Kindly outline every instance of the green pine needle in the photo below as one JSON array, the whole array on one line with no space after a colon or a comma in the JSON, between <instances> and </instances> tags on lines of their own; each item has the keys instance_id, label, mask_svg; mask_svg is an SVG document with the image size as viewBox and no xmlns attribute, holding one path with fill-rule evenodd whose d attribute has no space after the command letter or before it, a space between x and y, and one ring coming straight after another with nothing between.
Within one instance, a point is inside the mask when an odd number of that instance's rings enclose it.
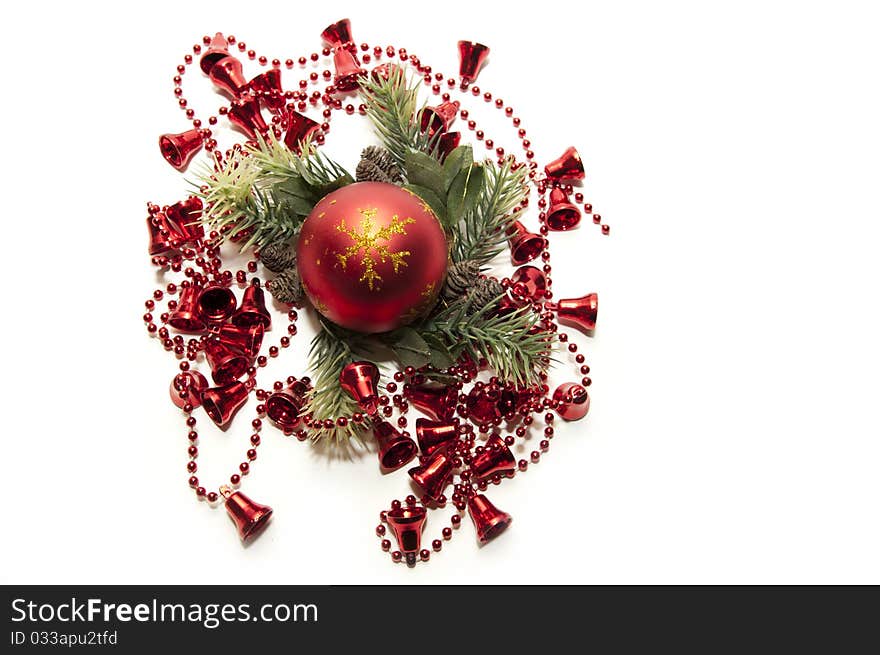
<instances>
[{"instance_id":1,"label":"green pine needle","mask_svg":"<svg viewBox=\"0 0 880 655\"><path fill-rule=\"evenodd\" d=\"M433 137L421 129L421 116L427 103L418 104L419 85L410 82L401 68L392 66L388 79L381 78L375 79L369 76L362 79L360 87L366 110L366 114L373 124L382 143L392 156L399 167L403 168L407 153L411 151L418 151L434 155L440 134L436 133Z\"/></svg>"},{"instance_id":2,"label":"green pine needle","mask_svg":"<svg viewBox=\"0 0 880 655\"><path fill-rule=\"evenodd\" d=\"M501 166L490 160L484 162L484 187L480 199L474 209L467 214L458 225L453 226L455 245L452 252L452 259L457 262L474 260L482 265L487 263L503 250L508 237L507 233L517 218L512 212L529 192L526 183L528 168L523 165L513 168L513 158L507 158Z\"/></svg>"}]
</instances>

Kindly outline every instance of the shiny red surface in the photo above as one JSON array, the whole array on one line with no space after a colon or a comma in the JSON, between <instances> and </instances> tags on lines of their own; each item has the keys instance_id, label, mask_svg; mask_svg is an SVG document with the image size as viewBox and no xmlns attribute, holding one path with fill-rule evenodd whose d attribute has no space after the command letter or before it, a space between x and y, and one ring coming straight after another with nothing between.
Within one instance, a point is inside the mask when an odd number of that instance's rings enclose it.
<instances>
[{"instance_id":1,"label":"shiny red surface","mask_svg":"<svg viewBox=\"0 0 880 655\"><path fill-rule=\"evenodd\" d=\"M231 55L219 59L211 68L208 75L214 85L228 94L231 98L236 99L240 97L248 84L243 72L243 66L239 59Z\"/></svg>"},{"instance_id":2,"label":"shiny red surface","mask_svg":"<svg viewBox=\"0 0 880 655\"><path fill-rule=\"evenodd\" d=\"M265 528L273 512L271 507L257 503L240 491L234 491L226 498L225 505L228 515L234 523L242 540L246 540L255 536Z\"/></svg>"},{"instance_id":3,"label":"shiny red surface","mask_svg":"<svg viewBox=\"0 0 880 655\"><path fill-rule=\"evenodd\" d=\"M442 386L433 384L425 385L415 385L407 384L404 388L404 396L409 402L414 407L431 418L438 421L448 421L454 415L458 398L458 392L456 388L451 386Z\"/></svg>"},{"instance_id":4,"label":"shiny red surface","mask_svg":"<svg viewBox=\"0 0 880 655\"><path fill-rule=\"evenodd\" d=\"M598 310L598 296L595 292L578 298L560 300L551 308L557 312L557 317L560 322L579 328L589 334L595 330Z\"/></svg>"},{"instance_id":5,"label":"shiny red surface","mask_svg":"<svg viewBox=\"0 0 880 655\"><path fill-rule=\"evenodd\" d=\"M408 474L424 492L430 498L437 499L443 492L450 481L453 467L451 458L444 451L438 451L423 465L409 469Z\"/></svg>"},{"instance_id":6,"label":"shiny red surface","mask_svg":"<svg viewBox=\"0 0 880 655\"><path fill-rule=\"evenodd\" d=\"M407 555L413 555L419 551L421 542L421 533L427 517L426 509L422 507L410 507L402 506L396 509L389 510L386 514L388 524L394 534L400 550Z\"/></svg>"},{"instance_id":7,"label":"shiny red surface","mask_svg":"<svg viewBox=\"0 0 880 655\"><path fill-rule=\"evenodd\" d=\"M575 205L569 202L565 192L558 188L554 188L550 193L550 205L547 211L547 215L546 222L549 229L556 231L564 231L575 228L580 222L581 216L579 208Z\"/></svg>"},{"instance_id":8,"label":"shiny red surface","mask_svg":"<svg viewBox=\"0 0 880 655\"><path fill-rule=\"evenodd\" d=\"M203 143L201 129L192 129L181 133L173 134L164 134L159 137L159 145L161 154L171 166L180 171L185 170L191 160L202 147Z\"/></svg>"},{"instance_id":9,"label":"shiny red surface","mask_svg":"<svg viewBox=\"0 0 880 655\"><path fill-rule=\"evenodd\" d=\"M416 433L420 450L423 455L428 456L439 450L455 444L458 440L458 429L459 423L457 419L445 421L434 421L420 417L416 422Z\"/></svg>"},{"instance_id":10,"label":"shiny red surface","mask_svg":"<svg viewBox=\"0 0 880 655\"><path fill-rule=\"evenodd\" d=\"M569 147L562 155L545 166L545 174L549 177L557 181L573 181L585 179L585 172L581 158L577 150L573 147Z\"/></svg>"},{"instance_id":11,"label":"shiny red surface","mask_svg":"<svg viewBox=\"0 0 880 655\"><path fill-rule=\"evenodd\" d=\"M301 152L300 143L320 130L319 124L315 121L301 114L293 109L293 104L287 106L287 112L288 128L284 138L284 141L288 148L297 152Z\"/></svg>"},{"instance_id":12,"label":"shiny red surface","mask_svg":"<svg viewBox=\"0 0 880 655\"><path fill-rule=\"evenodd\" d=\"M207 380L199 371L189 370L191 371L182 372L175 376L172 380L169 391L171 399L174 405L180 408L187 404L191 404L194 408L199 407L202 403L202 394L210 386ZM182 391L187 391L185 396L180 395Z\"/></svg>"},{"instance_id":13,"label":"shiny red surface","mask_svg":"<svg viewBox=\"0 0 880 655\"><path fill-rule=\"evenodd\" d=\"M371 362L363 361L356 361L346 365L340 373L340 387L357 402L359 406L367 415L374 415L378 409L378 385L380 374L378 367Z\"/></svg>"},{"instance_id":14,"label":"shiny red surface","mask_svg":"<svg viewBox=\"0 0 880 655\"><path fill-rule=\"evenodd\" d=\"M213 422L222 428L227 426L239 409L246 403L248 396L248 389L244 383L237 381L228 385L210 388L204 391L202 395L202 404L206 412Z\"/></svg>"},{"instance_id":15,"label":"shiny red surface","mask_svg":"<svg viewBox=\"0 0 880 655\"><path fill-rule=\"evenodd\" d=\"M486 442L483 452L474 456L471 466L471 469L478 478L485 478L495 474L508 472L516 470L516 460L513 454L500 437L492 437Z\"/></svg>"},{"instance_id":16,"label":"shiny red surface","mask_svg":"<svg viewBox=\"0 0 880 655\"><path fill-rule=\"evenodd\" d=\"M230 384L245 374L251 363L251 359L234 351L216 339L209 339L205 345L206 359L212 371L212 377L215 383L219 385Z\"/></svg>"},{"instance_id":17,"label":"shiny red surface","mask_svg":"<svg viewBox=\"0 0 880 655\"><path fill-rule=\"evenodd\" d=\"M250 327L257 324L262 325L265 330L271 329L271 316L266 308L265 299L265 294L262 288L255 284L251 284L245 289L239 309L231 316L231 322L238 327Z\"/></svg>"},{"instance_id":18,"label":"shiny red surface","mask_svg":"<svg viewBox=\"0 0 880 655\"><path fill-rule=\"evenodd\" d=\"M572 421L582 419L588 412L590 405L590 398L587 389L580 385L575 383L564 383L555 390L553 395L553 399L561 403L557 408L557 412L563 420Z\"/></svg>"},{"instance_id":19,"label":"shiny red surface","mask_svg":"<svg viewBox=\"0 0 880 655\"><path fill-rule=\"evenodd\" d=\"M493 539L506 529L512 522L512 517L494 506L485 495L479 494L468 499L468 512L476 529L478 541L483 544Z\"/></svg>"},{"instance_id":20,"label":"shiny red surface","mask_svg":"<svg viewBox=\"0 0 880 655\"><path fill-rule=\"evenodd\" d=\"M396 470L408 463L416 456L418 449L415 442L410 438L403 435L386 420L376 420L373 426L373 432L378 444L378 456L382 469L387 472Z\"/></svg>"},{"instance_id":21,"label":"shiny red surface","mask_svg":"<svg viewBox=\"0 0 880 655\"><path fill-rule=\"evenodd\" d=\"M546 246L547 240L538 234L530 232L520 221L515 221L510 238L509 243L511 251L511 260L514 265L521 265L533 260L538 257Z\"/></svg>"},{"instance_id":22,"label":"shiny red surface","mask_svg":"<svg viewBox=\"0 0 880 655\"><path fill-rule=\"evenodd\" d=\"M297 246L297 264L305 292L314 307L330 320L346 328L365 333L384 332L408 323L434 304L445 279L448 257L448 246L444 231L434 214L422 200L395 185L377 182L361 182L348 185L327 195L319 202L303 224ZM342 264L339 257L359 242L341 229L361 234L366 233L364 211L376 211L369 233L376 237L373 248L361 247ZM377 232L391 226L396 216L406 234L394 233L387 239L377 237ZM393 253L408 253L396 273L391 258L383 255L379 246ZM375 281L372 290L364 277L368 269L367 254L373 261L373 269L380 279Z\"/></svg>"},{"instance_id":23,"label":"shiny red surface","mask_svg":"<svg viewBox=\"0 0 880 655\"><path fill-rule=\"evenodd\" d=\"M471 83L475 81L490 52L489 47L476 42L462 40L458 42L459 62L459 75L462 80L467 83Z\"/></svg>"}]
</instances>

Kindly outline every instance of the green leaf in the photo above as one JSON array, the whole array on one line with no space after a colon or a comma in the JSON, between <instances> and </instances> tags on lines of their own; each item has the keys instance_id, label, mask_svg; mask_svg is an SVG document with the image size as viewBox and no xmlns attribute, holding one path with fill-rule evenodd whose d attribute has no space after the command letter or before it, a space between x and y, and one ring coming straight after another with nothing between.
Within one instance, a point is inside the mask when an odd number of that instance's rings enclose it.
<instances>
[{"instance_id":1,"label":"green leaf","mask_svg":"<svg viewBox=\"0 0 880 655\"><path fill-rule=\"evenodd\" d=\"M431 349L422 337L412 328L404 327L390 333L385 337L390 341L389 346L395 354L401 365L419 367L423 366L429 362L431 357Z\"/></svg>"},{"instance_id":2,"label":"green leaf","mask_svg":"<svg viewBox=\"0 0 880 655\"><path fill-rule=\"evenodd\" d=\"M460 171L451 184L447 198L447 215L451 224L455 224L475 207L482 194L483 188L484 172L483 167L478 164L473 165Z\"/></svg>"},{"instance_id":3,"label":"green leaf","mask_svg":"<svg viewBox=\"0 0 880 655\"><path fill-rule=\"evenodd\" d=\"M332 181L328 183L315 186L315 188L318 194L318 200L319 200L331 192L353 183L355 181L350 174L346 172Z\"/></svg>"},{"instance_id":4,"label":"green leaf","mask_svg":"<svg viewBox=\"0 0 880 655\"><path fill-rule=\"evenodd\" d=\"M421 336L429 347L431 352L430 359L430 364L437 369L445 369L453 365L455 362L445 343L444 339L436 333L423 333Z\"/></svg>"},{"instance_id":5,"label":"green leaf","mask_svg":"<svg viewBox=\"0 0 880 655\"><path fill-rule=\"evenodd\" d=\"M447 226L447 210L444 201L434 192L427 188L412 184L407 184L403 186L417 195L428 204L435 214L442 225Z\"/></svg>"},{"instance_id":6,"label":"green leaf","mask_svg":"<svg viewBox=\"0 0 880 655\"><path fill-rule=\"evenodd\" d=\"M427 188L442 198L446 193L444 169L437 160L424 152L410 151L406 156L404 165L408 182L415 185Z\"/></svg>"},{"instance_id":7,"label":"green leaf","mask_svg":"<svg viewBox=\"0 0 880 655\"><path fill-rule=\"evenodd\" d=\"M446 191L447 193L453 181L460 171L467 167L470 167L473 163L473 151L471 145L463 145L456 148L448 155L443 165Z\"/></svg>"}]
</instances>

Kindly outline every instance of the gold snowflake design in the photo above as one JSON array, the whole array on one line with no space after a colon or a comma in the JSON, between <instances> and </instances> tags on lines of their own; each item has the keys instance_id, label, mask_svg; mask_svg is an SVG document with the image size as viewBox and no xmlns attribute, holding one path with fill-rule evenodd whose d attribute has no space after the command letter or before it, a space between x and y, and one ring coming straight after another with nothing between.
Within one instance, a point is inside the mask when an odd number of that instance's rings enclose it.
<instances>
[{"instance_id":1,"label":"gold snowflake design","mask_svg":"<svg viewBox=\"0 0 880 655\"><path fill-rule=\"evenodd\" d=\"M406 235L405 226L416 222L411 216L402 220L396 215L393 216L389 225L376 230L374 220L378 210L374 209L358 209L362 216L360 223L360 231L347 226L344 217L336 227L337 230L349 236L353 243L342 252L335 253L337 261L345 271L350 259L360 256L360 263L364 271L358 282L366 282L370 291L376 290L382 281L382 277L375 270L377 260L382 263L390 260L395 274L408 265L404 259L412 254L409 250L392 252L386 243L380 245L379 240L390 242L394 235Z\"/></svg>"}]
</instances>

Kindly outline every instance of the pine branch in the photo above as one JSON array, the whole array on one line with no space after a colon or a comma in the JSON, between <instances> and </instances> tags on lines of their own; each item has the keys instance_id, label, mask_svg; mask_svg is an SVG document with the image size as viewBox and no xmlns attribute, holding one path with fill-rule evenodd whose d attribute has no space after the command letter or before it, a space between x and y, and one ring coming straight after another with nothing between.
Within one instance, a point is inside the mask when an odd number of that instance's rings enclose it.
<instances>
[{"instance_id":1,"label":"pine branch","mask_svg":"<svg viewBox=\"0 0 880 655\"><path fill-rule=\"evenodd\" d=\"M309 369L312 379L313 389L308 396L303 411L304 415L311 415L316 421L343 416L349 416L362 410L357 404L340 386L339 377L342 370L347 364L355 360L355 356L346 339L337 334L331 326L320 319L321 329L312 340L309 355ZM337 443L343 442L351 438L359 439L367 423L359 424L349 421L345 428L335 425L331 428L313 428L317 439L329 437Z\"/></svg>"},{"instance_id":2,"label":"pine branch","mask_svg":"<svg viewBox=\"0 0 880 655\"><path fill-rule=\"evenodd\" d=\"M387 79L366 77L361 82L361 91L367 115L372 122L385 148L390 152L398 167L403 168L407 153L413 151L434 155L440 134L436 133L433 137L421 129L421 116L427 104L418 102L418 84L412 84L407 78L403 70L397 67L392 67Z\"/></svg>"},{"instance_id":3,"label":"pine branch","mask_svg":"<svg viewBox=\"0 0 880 655\"><path fill-rule=\"evenodd\" d=\"M530 333L539 317L527 308L501 316L494 314L493 309L498 302L491 303L468 315L473 309L473 300L463 299L449 305L418 328L424 338L441 337L455 359L465 352L475 361L485 357L500 379L524 386L538 383L540 374L548 369L550 360L550 347L546 333L537 331Z\"/></svg>"},{"instance_id":4,"label":"pine branch","mask_svg":"<svg viewBox=\"0 0 880 655\"><path fill-rule=\"evenodd\" d=\"M354 181L352 177L338 164L318 153L314 145L307 141L302 144L302 154L296 154L271 135L267 141L259 137L258 145L235 151L218 171L206 166L199 174L200 193L207 206L201 220L210 229L220 230L225 227L231 226L225 237L246 237L242 250L255 245L259 247L291 238L318 201L329 192Z\"/></svg>"},{"instance_id":5,"label":"pine branch","mask_svg":"<svg viewBox=\"0 0 880 655\"><path fill-rule=\"evenodd\" d=\"M508 157L500 167L491 160L487 160L484 165L484 177L482 194L474 209L467 213L459 224L453 226L455 245L452 254L453 260L457 262L473 260L482 265L487 263L504 249L508 231L515 221L515 217L511 212L527 194L526 178L527 174L527 167L523 165L513 168L514 160Z\"/></svg>"}]
</instances>

